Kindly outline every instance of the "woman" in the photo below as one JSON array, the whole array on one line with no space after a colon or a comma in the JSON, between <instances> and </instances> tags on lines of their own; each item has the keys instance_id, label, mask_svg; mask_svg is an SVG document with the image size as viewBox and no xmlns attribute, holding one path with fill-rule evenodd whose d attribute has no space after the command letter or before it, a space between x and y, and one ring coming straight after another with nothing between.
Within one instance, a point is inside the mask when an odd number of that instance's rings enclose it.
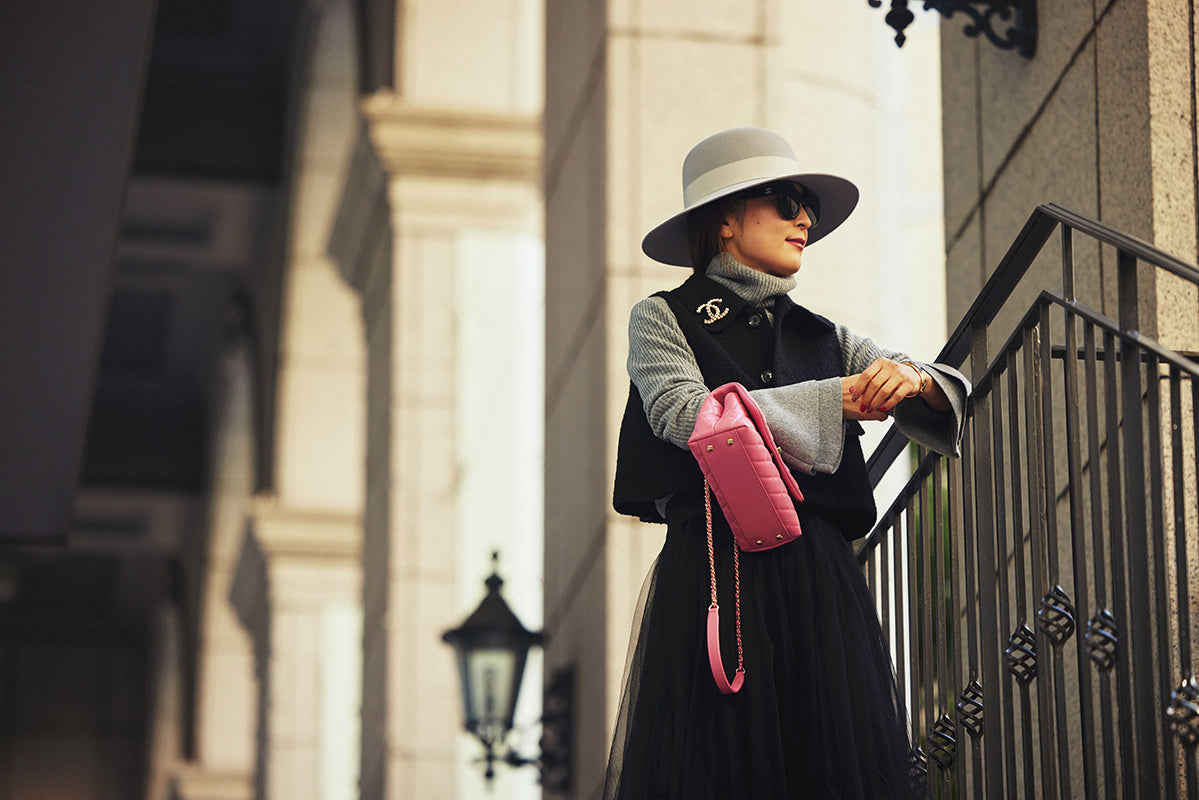
<instances>
[{"instance_id":1,"label":"woman","mask_svg":"<svg viewBox=\"0 0 1199 800\"><path fill-rule=\"evenodd\" d=\"M849 543L868 532L876 515L860 444L861 421L893 419L907 436L944 454L956 455L969 385L949 366L915 363L794 304L788 296L805 249L843 223L857 203L858 189L841 177L802 173L790 146L777 134L758 128L737 128L713 135L692 148L683 164L684 210L649 232L642 243L646 254L662 263L692 267L693 275L680 287L643 300L632 309L629 328L631 390L620 434L614 504L618 511L668 525L665 543L645 587L609 766L605 797L636 799L894 798L911 795L906 717L876 613ZM739 694L719 693L704 649L709 573L702 474L687 447L699 407L710 390L732 380L749 388L805 497L796 507L804 535L780 548L740 555L740 593L745 679ZM733 536L716 504L712 508L720 605L733 607ZM733 624L726 614L721 631L724 652L733 652Z\"/></svg>"}]
</instances>

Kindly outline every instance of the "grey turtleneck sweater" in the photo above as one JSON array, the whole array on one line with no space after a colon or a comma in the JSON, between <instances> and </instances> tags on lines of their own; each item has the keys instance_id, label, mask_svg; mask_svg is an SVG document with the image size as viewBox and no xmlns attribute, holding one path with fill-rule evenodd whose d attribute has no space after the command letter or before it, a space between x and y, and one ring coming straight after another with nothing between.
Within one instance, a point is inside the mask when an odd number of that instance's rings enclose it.
<instances>
[{"instance_id":1,"label":"grey turtleneck sweater","mask_svg":"<svg viewBox=\"0 0 1199 800\"><path fill-rule=\"evenodd\" d=\"M700 407L709 392L694 357L665 299L651 296L639 302L630 314L628 371L642 398L651 428L657 436L685 449ZM841 380L837 377L751 391L751 395L760 407L785 461L792 467L808 473L835 473L841 462L844 438ZM945 365L920 363L950 400L951 412L937 412L919 399L899 402L892 415L899 430L914 441L943 454L957 456L970 384L959 372ZM775 298L796 288L794 278L782 278L751 269L726 254L719 254L706 269L707 276L765 312L774 324L770 312ZM847 377L861 372L879 357L910 361L907 355L878 347L875 343L837 324L836 329Z\"/></svg>"}]
</instances>

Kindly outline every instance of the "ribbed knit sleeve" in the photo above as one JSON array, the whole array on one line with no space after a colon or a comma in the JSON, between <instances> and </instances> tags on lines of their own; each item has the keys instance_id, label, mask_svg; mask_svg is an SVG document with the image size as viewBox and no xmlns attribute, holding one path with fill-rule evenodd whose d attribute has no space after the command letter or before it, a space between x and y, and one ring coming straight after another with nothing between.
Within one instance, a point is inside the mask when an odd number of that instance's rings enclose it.
<instances>
[{"instance_id":1,"label":"ribbed knit sleeve","mask_svg":"<svg viewBox=\"0 0 1199 800\"><path fill-rule=\"evenodd\" d=\"M630 312L628 371L643 400L646 416L655 435L684 449L694 427L698 411L709 391L689 346L667 302L659 297L649 297L639 302Z\"/></svg>"}]
</instances>

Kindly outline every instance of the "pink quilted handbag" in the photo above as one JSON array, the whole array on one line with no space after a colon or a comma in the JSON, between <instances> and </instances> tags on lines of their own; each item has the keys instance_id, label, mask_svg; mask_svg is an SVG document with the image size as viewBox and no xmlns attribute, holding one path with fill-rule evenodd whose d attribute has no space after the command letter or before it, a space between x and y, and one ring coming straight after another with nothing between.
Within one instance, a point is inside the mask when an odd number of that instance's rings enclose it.
<instances>
[{"instance_id":1,"label":"pink quilted handbag","mask_svg":"<svg viewBox=\"0 0 1199 800\"><path fill-rule=\"evenodd\" d=\"M705 477L705 502L710 572L710 603L707 621L707 648L711 670L720 692L727 694L739 692L744 680L744 664L741 635L740 602L739 550L758 551L780 546L802 535L794 504L803 500L802 493L781 457L760 410L743 386L737 383L728 383L712 391L701 406L688 444ZM736 540L734 559L738 664L734 680L729 682L724 668L719 645L719 607L717 603L710 491L715 493Z\"/></svg>"}]
</instances>

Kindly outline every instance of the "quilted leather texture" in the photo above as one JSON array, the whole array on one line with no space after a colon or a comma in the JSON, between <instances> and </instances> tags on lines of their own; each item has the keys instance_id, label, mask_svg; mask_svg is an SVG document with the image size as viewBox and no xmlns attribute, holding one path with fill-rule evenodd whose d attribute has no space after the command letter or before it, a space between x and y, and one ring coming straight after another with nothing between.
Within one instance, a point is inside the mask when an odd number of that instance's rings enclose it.
<instances>
[{"instance_id":1,"label":"quilted leather texture","mask_svg":"<svg viewBox=\"0 0 1199 800\"><path fill-rule=\"evenodd\" d=\"M780 455L759 408L741 384L729 383L714 390L703 402L688 445L700 465L742 550L750 552L781 546L802 534L794 504L803 500L802 493Z\"/></svg>"}]
</instances>

